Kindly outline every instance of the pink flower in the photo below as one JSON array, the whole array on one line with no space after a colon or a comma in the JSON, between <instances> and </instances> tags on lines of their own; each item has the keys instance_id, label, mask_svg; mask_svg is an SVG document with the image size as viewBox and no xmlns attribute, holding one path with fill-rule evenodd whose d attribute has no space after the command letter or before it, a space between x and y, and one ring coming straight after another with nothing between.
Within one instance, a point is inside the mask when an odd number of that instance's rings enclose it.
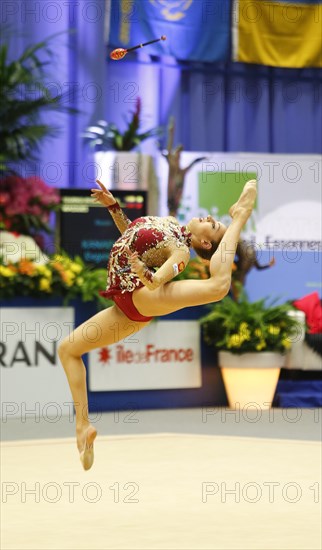
<instances>
[{"instance_id":1,"label":"pink flower","mask_svg":"<svg viewBox=\"0 0 322 550\"><path fill-rule=\"evenodd\" d=\"M50 212L60 201L59 191L54 188L47 186L45 182L37 176L32 176L28 178L22 178L15 175L11 175L4 178L0 179L0 212L5 226L8 227L12 226L25 233L31 225L31 221L30 216L34 216L44 222L48 222Z\"/></svg>"},{"instance_id":2,"label":"pink flower","mask_svg":"<svg viewBox=\"0 0 322 550\"><path fill-rule=\"evenodd\" d=\"M47 206L52 205L58 204L60 202L60 198L59 194L57 190L46 185L41 179L36 176L32 176L25 181L28 185L31 193L33 197L39 199L40 203Z\"/></svg>"},{"instance_id":3,"label":"pink flower","mask_svg":"<svg viewBox=\"0 0 322 550\"><path fill-rule=\"evenodd\" d=\"M35 205L28 208L28 213L34 216L40 217L42 213L42 209L37 205Z\"/></svg>"},{"instance_id":4,"label":"pink flower","mask_svg":"<svg viewBox=\"0 0 322 550\"><path fill-rule=\"evenodd\" d=\"M2 206L7 205L10 199L10 194L7 192L0 192L0 205Z\"/></svg>"},{"instance_id":5,"label":"pink flower","mask_svg":"<svg viewBox=\"0 0 322 550\"><path fill-rule=\"evenodd\" d=\"M56 194L57 193L53 194L49 192L41 197L41 202L44 206L55 205L59 203L60 201L60 197Z\"/></svg>"}]
</instances>

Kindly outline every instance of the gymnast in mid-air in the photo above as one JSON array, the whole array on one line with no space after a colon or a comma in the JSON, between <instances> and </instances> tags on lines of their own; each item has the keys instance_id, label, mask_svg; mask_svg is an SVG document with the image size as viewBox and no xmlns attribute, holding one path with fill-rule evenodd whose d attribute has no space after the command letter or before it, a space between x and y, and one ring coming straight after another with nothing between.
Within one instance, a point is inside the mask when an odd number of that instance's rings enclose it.
<instances>
[{"instance_id":1,"label":"gymnast in mid-air","mask_svg":"<svg viewBox=\"0 0 322 550\"><path fill-rule=\"evenodd\" d=\"M94 349L113 344L144 328L155 317L166 315L186 307L208 304L223 299L230 289L233 263L241 231L251 214L256 198L256 179L246 183L238 201L229 210L232 220L228 228L210 216L203 218L192 218L184 227L173 217L162 217L148 216L139 218L131 222L126 216L113 196L98 179L99 189L91 189L94 200L107 207L121 235L112 248L108 262L107 289L102 294L114 301L114 305L98 313L77 328L60 343L59 355L67 377L74 403L76 415L76 429L77 445L83 467L86 471L92 466L94 458L93 444L97 433L96 428L89 422L86 377L86 370L81 356ZM176 275L185 269L189 260L191 247L202 258L209 261L210 278L203 280L185 280L171 281ZM116 336L115 326L119 327Z\"/></svg>"}]
</instances>

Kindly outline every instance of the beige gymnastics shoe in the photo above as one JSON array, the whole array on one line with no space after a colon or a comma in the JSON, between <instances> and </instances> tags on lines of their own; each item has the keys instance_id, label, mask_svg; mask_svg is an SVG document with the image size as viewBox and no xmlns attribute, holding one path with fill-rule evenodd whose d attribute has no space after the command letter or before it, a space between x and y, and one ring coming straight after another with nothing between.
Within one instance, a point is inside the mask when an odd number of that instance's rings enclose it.
<instances>
[{"instance_id":1,"label":"beige gymnastics shoe","mask_svg":"<svg viewBox=\"0 0 322 550\"><path fill-rule=\"evenodd\" d=\"M233 204L229 210L229 213L232 218L242 217L245 224L250 215L254 206L257 195L257 180L249 180L245 185L238 201L234 204Z\"/></svg>"},{"instance_id":2,"label":"beige gymnastics shoe","mask_svg":"<svg viewBox=\"0 0 322 550\"><path fill-rule=\"evenodd\" d=\"M84 470L88 470L92 467L94 460L94 451L93 444L95 439L97 435L97 429L90 425L87 429L85 433L85 440L83 449L80 454L80 459L83 466Z\"/></svg>"}]
</instances>

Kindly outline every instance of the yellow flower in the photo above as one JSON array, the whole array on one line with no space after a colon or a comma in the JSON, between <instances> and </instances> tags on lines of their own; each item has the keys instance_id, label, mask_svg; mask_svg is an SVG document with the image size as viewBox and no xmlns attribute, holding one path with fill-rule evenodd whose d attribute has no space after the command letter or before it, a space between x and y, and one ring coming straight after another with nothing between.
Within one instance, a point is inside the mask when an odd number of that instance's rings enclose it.
<instances>
[{"instance_id":1,"label":"yellow flower","mask_svg":"<svg viewBox=\"0 0 322 550\"><path fill-rule=\"evenodd\" d=\"M66 270L61 272L62 277L66 285L70 287L73 283L75 279L75 274L70 270Z\"/></svg>"},{"instance_id":2,"label":"yellow flower","mask_svg":"<svg viewBox=\"0 0 322 550\"><path fill-rule=\"evenodd\" d=\"M266 347L266 343L265 340L261 340L259 343L259 344L256 345L256 350L259 351L260 351Z\"/></svg>"},{"instance_id":3,"label":"yellow flower","mask_svg":"<svg viewBox=\"0 0 322 550\"><path fill-rule=\"evenodd\" d=\"M74 273L79 274L82 270L83 269L82 266L75 262L72 262L70 266L70 268Z\"/></svg>"},{"instance_id":4,"label":"yellow flower","mask_svg":"<svg viewBox=\"0 0 322 550\"><path fill-rule=\"evenodd\" d=\"M242 342L242 340L239 334L232 334L229 338L227 346L229 348L234 347L239 348Z\"/></svg>"},{"instance_id":5,"label":"yellow flower","mask_svg":"<svg viewBox=\"0 0 322 550\"><path fill-rule=\"evenodd\" d=\"M54 261L62 264L63 262L64 264L65 258L65 257L61 255L56 254L55 256L54 254Z\"/></svg>"},{"instance_id":6,"label":"yellow flower","mask_svg":"<svg viewBox=\"0 0 322 550\"><path fill-rule=\"evenodd\" d=\"M289 349L291 346L291 342L288 338L284 338L282 341L282 344L285 349Z\"/></svg>"},{"instance_id":7,"label":"yellow flower","mask_svg":"<svg viewBox=\"0 0 322 550\"><path fill-rule=\"evenodd\" d=\"M46 277L51 279L52 275L52 273L49 268L43 265L38 265L37 268L38 273L42 275L44 276L42 277Z\"/></svg>"},{"instance_id":8,"label":"yellow flower","mask_svg":"<svg viewBox=\"0 0 322 550\"><path fill-rule=\"evenodd\" d=\"M250 340L250 332L248 328L248 324L245 322L244 322L240 324L239 331L239 335L242 341L246 340Z\"/></svg>"},{"instance_id":9,"label":"yellow flower","mask_svg":"<svg viewBox=\"0 0 322 550\"><path fill-rule=\"evenodd\" d=\"M46 292L50 292L51 291L50 282L47 278L42 277L39 281L39 289Z\"/></svg>"},{"instance_id":10,"label":"yellow flower","mask_svg":"<svg viewBox=\"0 0 322 550\"><path fill-rule=\"evenodd\" d=\"M84 278L82 277L77 277L76 282L77 286L82 286L83 282L84 282Z\"/></svg>"},{"instance_id":11,"label":"yellow flower","mask_svg":"<svg viewBox=\"0 0 322 550\"><path fill-rule=\"evenodd\" d=\"M1 266L0 267L0 275L10 278L15 276L15 272L11 269L9 267Z\"/></svg>"},{"instance_id":12,"label":"yellow flower","mask_svg":"<svg viewBox=\"0 0 322 550\"><path fill-rule=\"evenodd\" d=\"M269 334L274 335L278 335L280 332L280 328L278 326L274 325L270 325L269 324L268 329Z\"/></svg>"},{"instance_id":13,"label":"yellow flower","mask_svg":"<svg viewBox=\"0 0 322 550\"><path fill-rule=\"evenodd\" d=\"M254 332L255 336L256 336L260 338L262 337L262 330L259 328L257 328L257 330L256 328Z\"/></svg>"}]
</instances>

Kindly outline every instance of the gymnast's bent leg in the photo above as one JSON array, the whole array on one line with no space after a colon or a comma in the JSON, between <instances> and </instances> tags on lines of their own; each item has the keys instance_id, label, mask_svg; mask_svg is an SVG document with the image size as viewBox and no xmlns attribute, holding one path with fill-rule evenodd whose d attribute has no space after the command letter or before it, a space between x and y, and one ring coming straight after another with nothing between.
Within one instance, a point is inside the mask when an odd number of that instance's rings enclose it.
<instances>
[{"instance_id":1,"label":"gymnast's bent leg","mask_svg":"<svg viewBox=\"0 0 322 550\"><path fill-rule=\"evenodd\" d=\"M113 344L137 332L149 323L132 321L115 305L98 313L77 328L67 337L61 343L58 350L59 356L66 374L74 402L76 417L76 426L77 446L80 453L84 469L89 469L93 462L93 453L92 448L93 442L97 434L96 428L90 424L88 416L88 404L86 378L86 370L83 362L81 356L85 353L97 348ZM84 452L87 448L88 452Z\"/></svg>"}]
</instances>

